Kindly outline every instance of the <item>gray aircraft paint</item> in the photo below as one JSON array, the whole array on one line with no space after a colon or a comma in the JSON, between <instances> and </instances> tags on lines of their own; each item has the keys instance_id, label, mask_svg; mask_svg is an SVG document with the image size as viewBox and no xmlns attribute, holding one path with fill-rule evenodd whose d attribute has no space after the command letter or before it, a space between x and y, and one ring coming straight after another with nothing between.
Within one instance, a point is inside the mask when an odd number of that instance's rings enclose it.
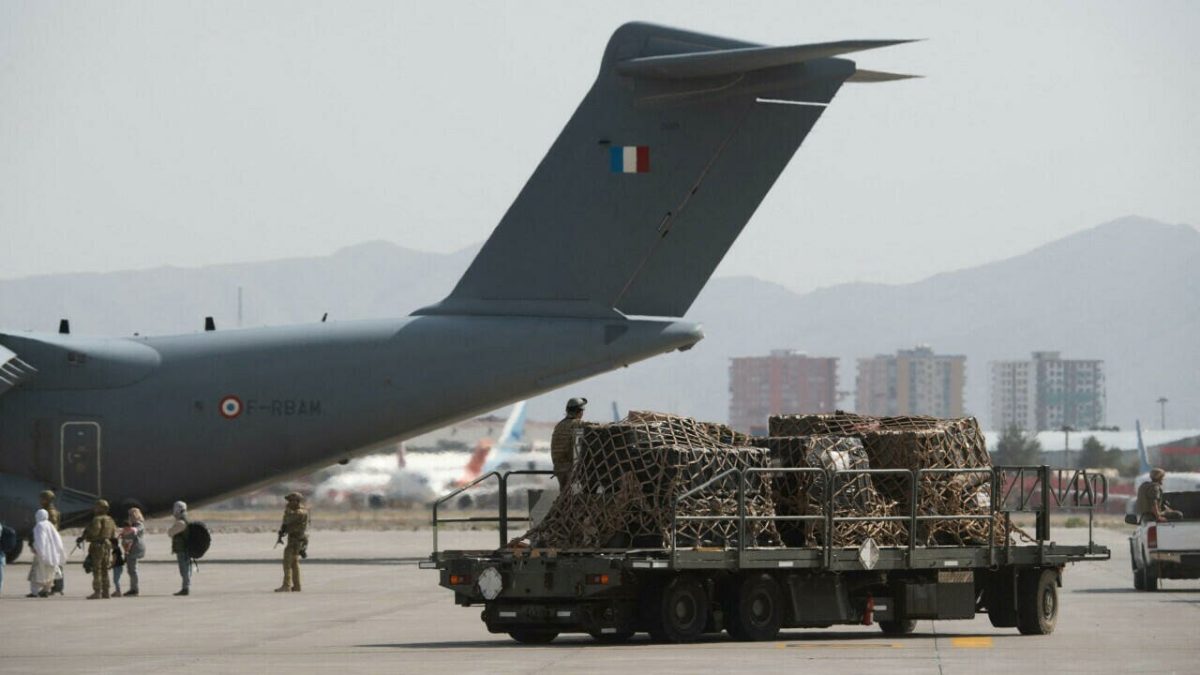
<instances>
[{"instance_id":1,"label":"gray aircraft paint","mask_svg":"<svg viewBox=\"0 0 1200 675\"><path fill-rule=\"evenodd\" d=\"M80 521L97 494L117 504L136 500L151 514L163 513L176 499L203 503L301 472L662 353L689 348L702 338L699 326L671 318L683 315L839 87L856 73L853 62L827 56L893 42L837 43L781 50L656 26L629 23L616 31L605 52L598 79L458 285L445 300L405 318L212 332L167 337L101 338L53 334L0 334L0 358L14 371L0 401L0 519L29 529L38 490L56 488L67 523ZM649 171L616 171L617 150L624 147L648 147Z\"/></svg>"}]
</instances>

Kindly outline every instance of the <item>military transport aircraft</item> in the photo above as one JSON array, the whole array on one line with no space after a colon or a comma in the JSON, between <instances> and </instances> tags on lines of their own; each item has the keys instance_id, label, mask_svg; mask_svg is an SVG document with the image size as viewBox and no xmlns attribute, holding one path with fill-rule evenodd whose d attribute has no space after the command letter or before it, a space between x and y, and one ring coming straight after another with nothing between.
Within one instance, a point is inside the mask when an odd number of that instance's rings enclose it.
<instances>
[{"instance_id":1,"label":"military transport aircraft","mask_svg":"<svg viewBox=\"0 0 1200 675\"><path fill-rule=\"evenodd\" d=\"M57 489L65 524L80 523L94 498L139 502L151 514L165 513L176 499L201 504L332 463L567 384L666 352L689 349L703 337L700 326L680 319L843 82L899 80L906 76L860 70L838 55L905 41L848 41L785 47L771 47L640 23L620 26L608 43L596 81L464 275L445 300L401 318L221 331L161 337L103 338L69 334L0 333L0 519L28 532L40 489Z\"/></svg>"}]
</instances>

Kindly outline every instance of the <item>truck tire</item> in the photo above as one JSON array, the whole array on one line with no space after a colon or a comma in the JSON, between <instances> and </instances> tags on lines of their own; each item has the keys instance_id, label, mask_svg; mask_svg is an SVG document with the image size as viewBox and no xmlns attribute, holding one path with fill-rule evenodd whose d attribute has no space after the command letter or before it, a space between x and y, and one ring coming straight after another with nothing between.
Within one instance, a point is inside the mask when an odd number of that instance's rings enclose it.
<instances>
[{"instance_id":1,"label":"truck tire","mask_svg":"<svg viewBox=\"0 0 1200 675\"><path fill-rule=\"evenodd\" d=\"M708 622L710 612L707 594L702 583L692 575L682 574L673 578L664 586L653 589L644 599L643 610L643 621L652 638L657 641L677 643L694 641L702 634Z\"/></svg>"},{"instance_id":2,"label":"truck tire","mask_svg":"<svg viewBox=\"0 0 1200 675\"><path fill-rule=\"evenodd\" d=\"M510 637L516 641L523 644L547 644L551 642L558 636L558 632L552 631L529 629L518 629L509 631Z\"/></svg>"},{"instance_id":3,"label":"truck tire","mask_svg":"<svg viewBox=\"0 0 1200 675\"><path fill-rule=\"evenodd\" d=\"M766 641L775 639L779 632L783 618L783 601L779 583L769 574L749 574L728 595L726 613L728 620L727 631L732 638L744 641Z\"/></svg>"},{"instance_id":4,"label":"truck tire","mask_svg":"<svg viewBox=\"0 0 1200 675\"><path fill-rule=\"evenodd\" d=\"M1026 635L1047 635L1052 633L1056 624L1058 610L1057 573L1052 569L1030 569L1021 571L1018 577L1018 619L1017 626L1020 633Z\"/></svg>"},{"instance_id":5,"label":"truck tire","mask_svg":"<svg viewBox=\"0 0 1200 675\"><path fill-rule=\"evenodd\" d=\"M894 620L882 620L877 623L884 634L891 635L905 635L913 633L917 624L917 619L912 619L901 618Z\"/></svg>"}]
</instances>

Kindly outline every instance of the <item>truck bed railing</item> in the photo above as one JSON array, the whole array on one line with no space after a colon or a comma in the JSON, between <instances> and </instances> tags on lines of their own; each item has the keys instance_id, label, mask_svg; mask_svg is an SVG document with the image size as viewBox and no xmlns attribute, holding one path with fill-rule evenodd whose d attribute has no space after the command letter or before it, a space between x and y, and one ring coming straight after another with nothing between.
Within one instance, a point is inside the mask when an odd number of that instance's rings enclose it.
<instances>
[{"instance_id":1,"label":"truck bed railing","mask_svg":"<svg viewBox=\"0 0 1200 675\"><path fill-rule=\"evenodd\" d=\"M438 533L440 524L463 523L497 523L499 532L499 547L504 547L508 542L509 523L530 521L529 515L512 517L508 512L508 484L511 476L540 475L553 476L554 472L550 470L515 470L505 472L491 471L437 499L432 505L433 560L438 560ZM495 478L498 484L498 512L496 516L439 517L439 509L450 500Z\"/></svg>"},{"instance_id":2,"label":"truck bed railing","mask_svg":"<svg viewBox=\"0 0 1200 675\"><path fill-rule=\"evenodd\" d=\"M822 560L827 567L833 559L835 526L842 523L865 522L904 522L903 537L883 548L906 548L911 561L917 550L921 523L941 521L988 520L987 547L989 562L996 564L997 521L1002 519L1005 529L1004 545L1008 547L1012 513L1034 513L1037 521L1035 539L1039 546L1050 539L1050 514L1053 509L1084 510L1088 515L1088 552L1094 551L1093 524L1094 509L1107 501L1108 489L1106 476L1081 469L1067 469L1044 466L998 466L977 468L871 469L828 470L811 467L761 467L725 470L677 497L672 508L670 538L665 544L673 562L678 559L680 523L737 521L736 547L725 541L725 549L733 548L740 554L760 547L748 539L748 524L767 521L815 523L814 529L821 533ZM510 516L508 510L508 486L512 476L534 475L553 476L550 470L522 470L505 472L492 471L434 501L432 506L433 560L438 560L438 526L453 523L497 523L500 549L509 541L509 523L530 521L529 516ZM828 487L820 497L820 513L756 515L747 512L747 481L758 473L773 477L785 474L811 474L810 486L822 481ZM859 477L895 476L904 480L909 498L907 513L884 515L863 515L835 507L841 489ZM964 476L971 486L987 485L989 498L982 512L954 513L924 513L919 509L926 490L932 486L931 476ZM447 501L494 479L498 485L497 516L442 517L440 512ZM736 484L737 505L736 514L700 514L681 512L681 503L719 485L727 485L731 480ZM808 545L799 548L811 550L818 546Z\"/></svg>"},{"instance_id":3,"label":"truck bed railing","mask_svg":"<svg viewBox=\"0 0 1200 675\"><path fill-rule=\"evenodd\" d=\"M1083 470L1053 469L1047 466L1007 466L1003 467L896 469L848 469L829 471L819 468L771 468L729 469L679 496L675 500L669 548L673 562L679 549L679 522L738 520L737 553L756 548L747 536L746 523L760 521L807 521L820 523L822 556L826 567L832 562L834 534L838 523L867 522L902 522L906 525L903 535L892 548L907 547L910 561L915 555L921 522L987 520L987 541L978 545L987 547L989 563L996 564L996 532L998 516L1005 522L1005 546L1009 541L1011 512L1034 512L1038 523L1036 541L1041 544L1050 538L1049 515L1053 508L1086 510L1088 514L1089 552L1094 551L1093 528L1094 509L1107 501L1107 479L1102 475ZM777 475L787 473L813 473L823 476L828 487L820 497L820 514L753 516L746 514L747 476L755 474ZM861 515L835 508L842 487L858 476L897 476L905 481L909 498L908 513L888 515ZM964 476L972 486L988 486L987 505L979 504L982 512L950 513L923 513L920 509L925 491L932 488L932 481L922 480L934 476ZM680 513L680 507L687 499L702 494L714 485L725 482L736 478L738 489L738 514L698 515ZM1018 483L1017 504L1010 509L1007 505ZM1038 476L1032 486L1025 485L1027 476Z\"/></svg>"}]
</instances>

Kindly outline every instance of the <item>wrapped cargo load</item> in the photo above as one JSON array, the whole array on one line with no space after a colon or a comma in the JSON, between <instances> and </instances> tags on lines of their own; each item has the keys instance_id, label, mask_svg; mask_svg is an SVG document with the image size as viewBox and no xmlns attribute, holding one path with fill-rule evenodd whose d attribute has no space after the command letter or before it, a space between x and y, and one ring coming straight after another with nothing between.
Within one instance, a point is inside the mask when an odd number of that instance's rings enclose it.
<instances>
[{"instance_id":1,"label":"wrapped cargo load","mask_svg":"<svg viewBox=\"0 0 1200 675\"><path fill-rule=\"evenodd\" d=\"M672 542L672 515L676 502L689 491L730 470L769 466L769 454L760 448L735 446L725 441L745 439L723 425L705 424L689 418L653 413L632 412L622 422L587 426L581 435L569 481L540 524L524 536L535 546L557 548L616 548L669 546ZM679 515L708 516L736 516L738 512L738 481L731 476L680 502ZM726 546L735 544L739 533L737 519L678 522L678 546ZM748 515L765 516L774 515L769 475L752 473L746 482L746 506ZM777 545L780 539L772 521L757 521L747 525L748 544Z\"/></svg>"},{"instance_id":2,"label":"wrapped cargo load","mask_svg":"<svg viewBox=\"0 0 1200 675\"><path fill-rule=\"evenodd\" d=\"M871 468L916 471L922 469L989 469L991 464L982 433L975 418L942 419L922 416L871 417L838 411L832 414L772 416L769 421L771 431L827 433L856 438L862 442ZM992 487L989 474L983 471L977 473L962 472L923 473L918 490L917 512L921 515L986 515L990 509ZM983 544L988 542L989 522L985 519L923 520L917 534L917 542L923 544ZM911 478L901 475L875 475L875 486L885 498L895 503L898 514L908 514L912 498ZM995 534L997 543L1003 543L1003 528L998 524Z\"/></svg>"}]
</instances>

